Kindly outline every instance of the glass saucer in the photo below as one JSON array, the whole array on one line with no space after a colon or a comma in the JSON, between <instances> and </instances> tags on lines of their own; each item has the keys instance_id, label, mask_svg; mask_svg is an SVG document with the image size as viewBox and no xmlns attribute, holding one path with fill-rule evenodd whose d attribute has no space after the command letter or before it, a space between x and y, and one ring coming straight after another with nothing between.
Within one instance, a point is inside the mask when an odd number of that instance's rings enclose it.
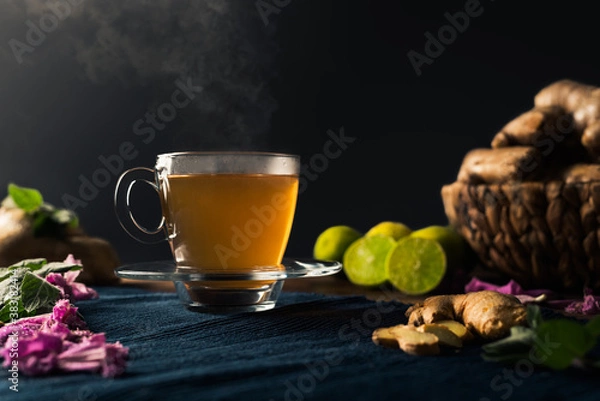
<instances>
[{"instance_id":1,"label":"glass saucer","mask_svg":"<svg viewBox=\"0 0 600 401\"><path fill-rule=\"evenodd\" d=\"M187 308L194 311L214 313L232 313L262 311L272 309L275 305L283 284L286 279L327 276L339 272L342 268L342 264L335 261L325 261L310 259L296 259L284 258L280 266L262 267L258 270L198 270L174 265L174 261L165 261L145 262L121 266L115 269L115 274L122 278L140 280L173 281L180 300Z\"/></svg>"}]
</instances>

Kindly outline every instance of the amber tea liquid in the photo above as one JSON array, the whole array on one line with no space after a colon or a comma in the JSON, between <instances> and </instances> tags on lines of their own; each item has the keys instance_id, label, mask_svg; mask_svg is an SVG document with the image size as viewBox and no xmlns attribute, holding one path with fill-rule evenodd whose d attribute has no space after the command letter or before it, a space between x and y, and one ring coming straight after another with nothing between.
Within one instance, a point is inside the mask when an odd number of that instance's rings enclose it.
<instances>
[{"instance_id":1,"label":"amber tea liquid","mask_svg":"<svg viewBox=\"0 0 600 401\"><path fill-rule=\"evenodd\" d=\"M188 268L200 270L242 270L278 266L281 262L291 230L296 205L298 189L298 177L286 175L246 174L187 174L185 175L168 175L161 183L162 204L173 255L179 268Z\"/></svg>"}]
</instances>

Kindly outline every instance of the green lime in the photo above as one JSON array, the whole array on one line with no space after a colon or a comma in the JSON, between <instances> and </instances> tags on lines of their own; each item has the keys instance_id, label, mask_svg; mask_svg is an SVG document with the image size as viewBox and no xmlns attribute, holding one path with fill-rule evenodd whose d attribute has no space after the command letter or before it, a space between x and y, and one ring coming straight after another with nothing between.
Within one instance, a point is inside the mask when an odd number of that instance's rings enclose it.
<instances>
[{"instance_id":1,"label":"green lime","mask_svg":"<svg viewBox=\"0 0 600 401\"><path fill-rule=\"evenodd\" d=\"M408 236L398 241L388 255L385 264L388 279L394 287L406 294L413 295L420 295L430 292L438 286L444 277L446 270L446 256L442 247L437 241L433 240Z\"/></svg>"},{"instance_id":2,"label":"green lime","mask_svg":"<svg viewBox=\"0 0 600 401\"><path fill-rule=\"evenodd\" d=\"M458 266L465 262L467 250L467 243L461 235L450 226L445 226L433 225L414 231L409 235L412 237L429 239L437 241L442 247L446 253L448 265L452 267Z\"/></svg>"},{"instance_id":3,"label":"green lime","mask_svg":"<svg viewBox=\"0 0 600 401\"><path fill-rule=\"evenodd\" d=\"M383 236L365 236L351 244L344 254L343 263L343 269L350 282L363 286L374 286L382 284L387 280L387 276L385 267L385 263L388 252L392 249L396 242L391 237Z\"/></svg>"},{"instance_id":4,"label":"green lime","mask_svg":"<svg viewBox=\"0 0 600 401\"><path fill-rule=\"evenodd\" d=\"M350 244L362 237L362 233L351 227L343 225L331 226L325 230L318 236L313 249L313 258L321 260L329 260L342 261L344 253Z\"/></svg>"},{"instance_id":5,"label":"green lime","mask_svg":"<svg viewBox=\"0 0 600 401\"><path fill-rule=\"evenodd\" d=\"M383 221L374 226L367 231L366 236L383 235L392 237L396 241L405 236L409 235L412 231L409 227L402 223L391 221Z\"/></svg>"}]
</instances>

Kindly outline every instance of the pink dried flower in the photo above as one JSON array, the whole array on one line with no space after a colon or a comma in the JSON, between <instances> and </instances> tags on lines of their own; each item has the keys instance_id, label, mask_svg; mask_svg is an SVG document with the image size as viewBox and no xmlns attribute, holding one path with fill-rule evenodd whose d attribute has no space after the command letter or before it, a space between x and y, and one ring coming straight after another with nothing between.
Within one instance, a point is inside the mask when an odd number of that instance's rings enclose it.
<instances>
[{"instance_id":1,"label":"pink dried flower","mask_svg":"<svg viewBox=\"0 0 600 401\"><path fill-rule=\"evenodd\" d=\"M51 313L37 316L32 318L24 318L0 328L0 356L4 359L3 366L10 367L14 359L18 362L19 370L27 375L41 375L50 373L57 370L68 371L83 371L98 372L107 377L113 377L124 373L129 348L124 347L119 343L106 343L104 333L95 334L88 330L82 330L86 325L77 312L78 308L70 304L67 299L57 301ZM13 344L16 340L18 345L18 352L14 351Z\"/></svg>"},{"instance_id":2,"label":"pink dried flower","mask_svg":"<svg viewBox=\"0 0 600 401\"><path fill-rule=\"evenodd\" d=\"M11 335L28 336L32 335L36 332L40 330L42 325L46 322L50 315L51 314L45 314L27 318L20 319L10 324L0 327L0 345L4 344Z\"/></svg>"},{"instance_id":3,"label":"pink dried flower","mask_svg":"<svg viewBox=\"0 0 600 401\"><path fill-rule=\"evenodd\" d=\"M81 269L76 271L69 271L64 274L66 280L68 285L70 286L74 301L75 300L81 300L94 299L98 298L98 293L93 289L80 282L75 281L81 272Z\"/></svg>"},{"instance_id":4,"label":"pink dried flower","mask_svg":"<svg viewBox=\"0 0 600 401\"><path fill-rule=\"evenodd\" d=\"M68 254L63 263L77 265L82 265L82 261L79 259L75 259L74 255L72 254Z\"/></svg>"},{"instance_id":5,"label":"pink dried flower","mask_svg":"<svg viewBox=\"0 0 600 401\"><path fill-rule=\"evenodd\" d=\"M128 348L123 347L119 342L112 344L106 342L104 333L84 337L80 343L69 343L65 350L58 357L57 362L60 369L66 371L86 371L99 372L105 377L114 377L124 373L126 361L128 354Z\"/></svg>"},{"instance_id":6,"label":"pink dried flower","mask_svg":"<svg viewBox=\"0 0 600 401\"><path fill-rule=\"evenodd\" d=\"M60 337L49 333L41 332L37 332L32 335L24 337L20 336L16 337L11 337L11 340L5 342L4 346L0 353L4 360L3 365L5 368L11 366L13 360L18 362L18 366L20 371L27 375L39 375L46 374L55 369L58 355L62 350L62 341ZM13 347L13 342L17 347Z\"/></svg>"},{"instance_id":7,"label":"pink dried flower","mask_svg":"<svg viewBox=\"0 0 600 401\"><path fill-rule=\"evenodd\" d=\"M584 288L584 296L582 300L573 301L564 308L567 313L577 314L590 315L600 314L600 296L594 296L590 288Z\"/></svg>"},{"instance_id":8,"label":"pink dried flower","mask_svg":"<svg viewBox=\"0 0 600 401\"><path fill-rule=\"evenodd\" d=\"M538 289L524 290L515 280L511 280L506 284L502 286L489 283L474 277L465 286L465 292L474 292L484 290L491 290L510 295L528 295L533 297L537 297L544 294L552 295L552 291L545 289Z\"/></svg>"},{"instance_id":9,"label":"pink dried flower","mask_svg":"<svg viewBox=\"0 0 600 401\"><path fill-rule=\"evenodd\" d=\"M68 298L75 301L80 300L93 299L98 298L98 294L96 291L82 283L75 281L81 272L81 270L68 271L63 274L59 273L49 273L45 279L50 283L58 287L61 293L61 298Z\"/></svg>"},{"instance_id":10,"label":"pink dried flower","mask_svg":"<svg viewBox=\"0 0 600 401\"><path fill-rule=\"evenodd\" d=\"M86 327L86 323L83 321L78 313L78 308L74 306L66 299L62 299L57 301L55 305L51 314L51 318L56 322L64 323L71 329L77 328L82 329Z\"/></svg>"}]
</instances>

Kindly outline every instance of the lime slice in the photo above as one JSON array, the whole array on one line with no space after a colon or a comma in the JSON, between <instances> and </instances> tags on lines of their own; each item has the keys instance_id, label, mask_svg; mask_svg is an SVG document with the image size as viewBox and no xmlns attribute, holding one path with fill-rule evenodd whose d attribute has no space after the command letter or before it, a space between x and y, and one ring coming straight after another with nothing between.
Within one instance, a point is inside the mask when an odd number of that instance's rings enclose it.
<instances>
[{"instance_id":1,"label":"lime slice","mask_svg":"<svg viewBox=\"0 0 600 401\"><path fill-rule=\"evenodd\" d=\"M409 227L402 223L391 221L383 221L374 226L366 232L365 236L383 235L392 237L396 241L405 236L409 235L412 231Z\"/></svg>"},{"instance_id":2,"label":"lime slice","mask_svg":"<svg viewBox=\"0 0 600 401\"><path fill-rule=\"evenodd\" d=\"M447 258L448 267L458 267L465 263L467 248L467 244L463 237L455 230L449 226L443 226L433 225L413 231L410 235L412 237L424 238L437 241L443 248Z\"/></svg>"},{"instance_id":3,"label":"lime slice","mask_svg":"<svg viewBox=\"0 0 600 401\"><path fill-rule=\"evenodd\" d=\"M393 286L405 294L414 295L420 295L430 292L438 286L444 277L446 270L446 257L442 246L435 240L421 238L409 236L399 240L392 250L388 254L385 264L388 279Z\"/></svg>"},{"instance_id":4,"label":"lime slice","mask_svg":"<svg viewBox=\"0 0 600 401\"><path fill-rule=\"evenodd\" d=\"M331 226L325 230L318 236L313 249L313 258L321 260L329 260L342 261L344 253L350 244L362 237L362 234L355 229L351 227L343 225Z\"/></svg>"},{"instance_id":5,"label":"lime slice","mask_svg":"<svg viewBox=\"0 0 600 401\"><path fill-rule=\"evenodd\" d=\"M343 263L343 269L350 282L362 286L376 286L385 283L387 279L385 264L388 253L394 246L396 242L391 237L383 236L375 236L367 237L365 236L351 244L344 254Z\"/></svg>"}]
</instances>

